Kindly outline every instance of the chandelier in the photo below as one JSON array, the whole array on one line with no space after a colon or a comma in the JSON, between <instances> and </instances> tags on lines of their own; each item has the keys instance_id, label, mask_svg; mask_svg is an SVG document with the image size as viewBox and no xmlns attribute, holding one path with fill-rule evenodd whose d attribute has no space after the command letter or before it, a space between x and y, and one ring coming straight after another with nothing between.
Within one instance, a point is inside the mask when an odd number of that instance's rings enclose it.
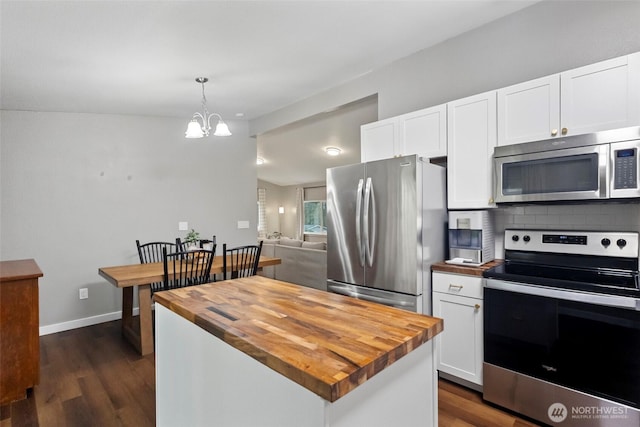
<instances>
[{"instance_id":1,"label":"chandelier","mask_svg":"<svg viewBox=\"0 0 640 427\"><path fill-rule=\"evenodd\" d=\"M227 125L219 114L215 113L209 113L207 108L204 85L209 79L205 77L198 77L194 80L202 85L202 103L203 113L196 112L189 123L185 135L186 138L201 138L204 136L209 136L209 132L211 129L211 118L215 116L218 120L213 136L228 136L232 135ZM201 125L198 119L202 121Z\"/></svg>"}]
</instances>

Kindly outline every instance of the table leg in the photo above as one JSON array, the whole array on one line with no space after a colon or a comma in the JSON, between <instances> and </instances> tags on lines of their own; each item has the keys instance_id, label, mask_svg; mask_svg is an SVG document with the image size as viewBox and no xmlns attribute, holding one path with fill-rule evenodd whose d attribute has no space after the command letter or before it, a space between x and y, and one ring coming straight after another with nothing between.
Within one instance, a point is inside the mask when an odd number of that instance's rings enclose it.
<instances>
[{"instance_id":1,"label":"table leg","mask_svg":"<svg viewBox=\"0 0 640 427\"><path fill-rule=\"evenodd\" d=\"M133 327L133 287L122 287L123 294L122 303L122 331L123 335L127 335L125 331Z\"/></svg>"},{"instance_id":2,"label":"table leg","mask_svg":"<svg viewBox=\"0 0 640 427\"><path fill-rule=\"evenodd\" d=\"M154 345L152 323L150 285L138 285L139 314L140 326L138 331L133 324L133 287L127 287L123 288L122 334L136 349L142 355L146 355L154 352Z\"/></svg>"},{"instance_id":3,"label":"table leg","mask_svg":"<svg viewBox=\"0 0 640 427\"><path fill-rule=\"evenodd\" d=\"M150 285L140 285L138 288L139 312L140 324L140 351L143 356L154 352L154 346L152 322L151 297L151 292Z\"/></svg>"}]
</instances>

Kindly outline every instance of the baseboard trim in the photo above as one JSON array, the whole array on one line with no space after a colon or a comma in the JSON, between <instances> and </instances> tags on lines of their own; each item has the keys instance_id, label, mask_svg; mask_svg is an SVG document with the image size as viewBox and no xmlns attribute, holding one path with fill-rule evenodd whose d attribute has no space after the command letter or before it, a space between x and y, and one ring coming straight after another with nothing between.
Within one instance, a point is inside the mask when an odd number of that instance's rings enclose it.
<instances>
[{"instance_id":1,"label":"baseboard trim","mask_svg":"<svg viewBox=\"0 0 640 427\"><path fill-rule=\"evenodd\" d=\"M70 321L49 325L39 327L39 335L42 336L88 326L111 321L121 319L122 315L121 310L116 312L108 313ZM139 308L133 308L133 315L139 315Z\"/></svg>"},{"instance_id":2,"label":"baseboard trim","mask_svg":"<svg viewBox=\"0 0 640 427\"><path fill-rule=\"evenodd\" d=\"M481 393L483 392L483 386L455 376L438 370L439 377L450 381L460 385L477 391Z\"/></svg>"}]
</instances>

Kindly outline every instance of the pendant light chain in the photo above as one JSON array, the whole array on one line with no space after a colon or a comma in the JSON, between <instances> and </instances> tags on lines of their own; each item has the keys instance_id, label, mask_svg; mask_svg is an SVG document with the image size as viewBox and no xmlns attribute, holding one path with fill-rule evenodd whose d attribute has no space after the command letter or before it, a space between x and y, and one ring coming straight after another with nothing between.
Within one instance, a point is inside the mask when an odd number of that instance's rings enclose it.
<instances>
[{"instance_id":1,"label":"pendant light chain","mask_svg":"<svg viewBox=\"0 0 640 427\"><path fill-rule=\"evenodd\" d=\"M206 117L208 113L207 105L206 104L207 102L205 94L205 86L204 88L205 82L203 82L205 81L201 82L202 90L202 103L203 109L205 116Z\"/></svg>"}]
</instances>

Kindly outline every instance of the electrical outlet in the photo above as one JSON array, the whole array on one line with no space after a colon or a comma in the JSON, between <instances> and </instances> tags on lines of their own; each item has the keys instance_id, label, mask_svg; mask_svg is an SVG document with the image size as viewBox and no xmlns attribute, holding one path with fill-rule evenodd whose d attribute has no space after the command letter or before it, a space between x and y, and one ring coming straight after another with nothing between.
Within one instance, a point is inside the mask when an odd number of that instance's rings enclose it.
<instances>
[{"instance_id":1,"label":"electrical outlet","mask_svg":"<svg viewBox=\"0 0 640 427\"><path fill-rule=\"evenodd\" d=\"M79 291L79 299L88 299L88 288L80 288Z\"/></svg>"}]
</instances>

